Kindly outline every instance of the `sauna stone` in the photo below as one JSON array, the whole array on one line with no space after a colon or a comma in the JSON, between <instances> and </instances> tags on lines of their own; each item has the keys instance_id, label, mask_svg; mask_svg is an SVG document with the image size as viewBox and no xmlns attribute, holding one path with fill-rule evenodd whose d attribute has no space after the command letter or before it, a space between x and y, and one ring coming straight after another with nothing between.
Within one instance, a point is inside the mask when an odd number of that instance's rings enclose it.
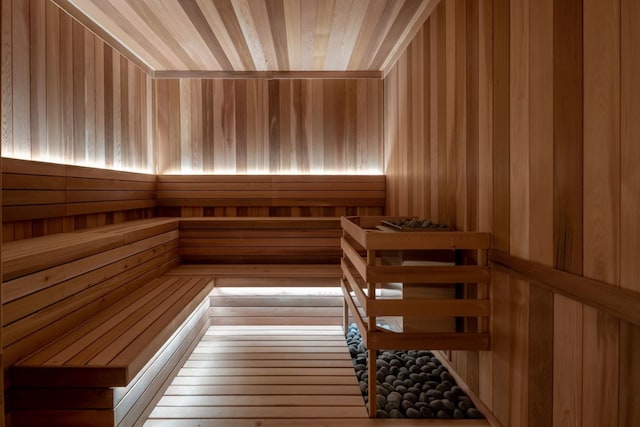
<instances>
[{"instance_id":1,"label":"sauna stone","mask_svg":"<svg viewBox=\"0 0 640 427\"><path fill-rule=\"evenodd\" d=\"M447 419L476 418L482 416L451 375L429 351L390 351L380 351L375 363L377 368L376 373L377 385L376 389L377 417L382 418L434 418ZM347 342L357 350L351 354L355 370L365 402L368 402L368 378L366 349L358 351L363 348L362 339L356 326L352 324L347 334Z\"/></svg>"}]
</instances>

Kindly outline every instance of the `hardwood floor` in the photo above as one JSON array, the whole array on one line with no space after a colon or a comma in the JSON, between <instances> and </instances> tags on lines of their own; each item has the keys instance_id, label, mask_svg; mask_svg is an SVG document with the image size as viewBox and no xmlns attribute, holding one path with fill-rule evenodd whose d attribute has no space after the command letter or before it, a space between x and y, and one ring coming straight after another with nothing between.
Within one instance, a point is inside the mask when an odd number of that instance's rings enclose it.
<instances>
[{"instance_id":1,"label":"hardwood floor","mask_svg":"<svg viewBox=\"0 0 640 427\"><path fill-rule=\"evenodd\" d=\"M258 426L361 427L382 425L405 426L487 426L486 421L393 420L369 419L354 372L341 327L341 296L337 288L229 288L215 288L213 295L212 325L169 387L144 426L149 427L254 427Z\"/></svg>"}]
</instances>

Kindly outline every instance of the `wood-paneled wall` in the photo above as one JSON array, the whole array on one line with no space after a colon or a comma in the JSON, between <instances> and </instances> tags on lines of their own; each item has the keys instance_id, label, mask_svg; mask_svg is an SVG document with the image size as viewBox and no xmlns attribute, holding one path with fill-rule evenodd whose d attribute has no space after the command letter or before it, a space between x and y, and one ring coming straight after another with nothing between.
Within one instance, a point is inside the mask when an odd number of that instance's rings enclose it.
<instances>
[{"instance_id":1,"label":"wood-paneled wall","mask_svg":"<svg viewBox=\"0 0 640 427\"><path fill-rule=\"evenodd\" d=\"M155 125L160 173L291 173L380 172L382 168L382 81L378 79L324 79L308 80L292 79L276 80L254 79L156 79L154 83L156 104Z\"/></svg>"},{"instance_id":2,"label":"wood-paneled wall","mask_svg":"<svg viewBox=\"0 0 640 427\"><path fill-rule=\"evenodd\" d=\"M633 0L443 0L385 80L385 141L388 214L424 216L467 230L492 231L495 249L517 257L640 292L639 242L640 160L640 85L636 76L640 75L640 5ZM640 425L640 368L636 362L640 351L640 327L502 271L494 270L493 288L492 352L452 352L455 367L504 426L623 426Z\"/></svg>"},{"instance_id":3,"label":"wood-paneled wall","mask_svg":"<svg viewBox=\"0 0 640 427\"><path fill-rule=\"evenodd\" d=\"M156 198L156 176L154 175L13 159L3 158L1 162L2 166L2 236L4 242L24 239L57 233L68 232L155 216Z\"/></svg>"},{"instance_id":4,"label":"wood-paneled wall","mask_svg":"<svg viewBox=\"0 0 640 427\"><path fill-rule=\"evenodd\" d=\"M160 216L207 217L331 217L363 215L382 215L385 203L385 177L381 175L338 175L334 176L320 175L159 175L157 185L157 211Z\"/></svg>"},{"instance_id":5,"label":"wood-paneled wall","mask_svg":"<svg viewBox=\"0 0 640 427\"><path fill-rule=\"evenodd\" d=\"M1 130L3 155L9 157L119 169L153 171L152 126L152 78L60 9L51 0L2 0L1 58L2 62L2 126Z\"/></svg>"}]
</instances>

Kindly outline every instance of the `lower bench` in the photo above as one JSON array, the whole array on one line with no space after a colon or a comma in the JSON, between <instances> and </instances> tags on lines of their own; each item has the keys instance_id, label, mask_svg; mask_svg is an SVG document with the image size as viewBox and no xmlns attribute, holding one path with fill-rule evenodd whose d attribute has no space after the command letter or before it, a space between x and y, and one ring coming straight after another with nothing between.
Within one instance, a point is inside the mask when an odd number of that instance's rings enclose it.
<instances>
[{"instance_id":1,"label":"lower bench","mask_svg":"<svg viewBox=\"0 0 640 427\"><path fill-rule=\"evenodd\" d=\"M214 286L212 280L206 277L165 275L152 280L123 299L107 308L63 336L56 338L48 345L17 362L10 369L10 387L8 391L9 424L15 426L130 426L142 424L177 370L204 333L209 324L207 312L210 305L208 296Z\"/></svg>"}]
</instances>

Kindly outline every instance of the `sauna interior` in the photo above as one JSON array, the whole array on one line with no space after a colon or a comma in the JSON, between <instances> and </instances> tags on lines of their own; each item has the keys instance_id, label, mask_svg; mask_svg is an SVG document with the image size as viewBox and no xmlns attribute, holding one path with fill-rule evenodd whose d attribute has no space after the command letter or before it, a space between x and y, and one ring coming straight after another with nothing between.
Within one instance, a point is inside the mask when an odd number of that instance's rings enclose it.
<instances>
[{"instance_id":1,"label":"sauna interior","mask_svg":"<svg viewBox=\"0 0 640 427\"><path fill-rule=\"evenodd\" d=\"M465 287L466 297L487 298L486 345L482 350L436 349L485 414L485 421L418 421L405 425L579 426L640 427L640 2L633 0L1 0L2 330L2 425L142 425L206 329L225 319L211 317L210 292L248 282L294 287L301 278L322 288L329 281L340 287L341 217L417 217L467 233L489 233L491 241L486 257L488 287ZM239 419L198 424L187 419L147 425L274 426L337 426L404 425L401 420L351 419L316 412L318 420Z\"/></svg>"}]
</instances>

